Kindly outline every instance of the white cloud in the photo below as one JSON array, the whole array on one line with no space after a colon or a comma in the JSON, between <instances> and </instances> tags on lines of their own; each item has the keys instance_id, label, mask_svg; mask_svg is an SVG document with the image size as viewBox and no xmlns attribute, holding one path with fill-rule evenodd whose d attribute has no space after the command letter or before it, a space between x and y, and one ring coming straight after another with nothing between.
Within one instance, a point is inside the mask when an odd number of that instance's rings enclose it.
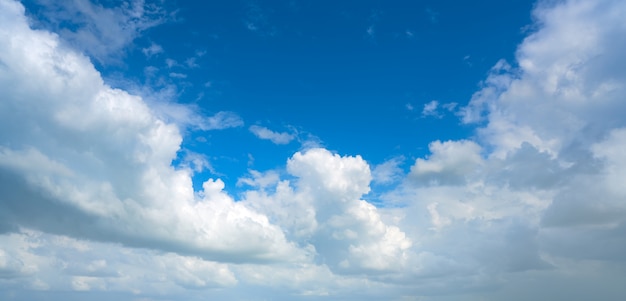
<instances>
[{"instance_id":1,"label":"white cloud","mask_svg":"<svg viewBox=\"0 0 626 301\"><path fill-rule=\"evenodd\" d=\"M416 177L419 182L441 185L452 184L465 184L465 178L479 171L483 164L480 152L480 146L471 141L463 140L465 141L449 141L443 142L437 141L430 143L429 148L432 154L426 159L417 158L415 165L411 169L410 176Z\"/></svg>"},{"instance_id":2,"label":"white cloud","mask_svg":"<svg viewBox=\"0 0 626 301\"><path fill-rule=\"evenodd\" d=\"M291 142L295 137L295 135L290 133L284 132L275 132L265 127L260 126L256 125L252 125L249 129L254 135L261 139L265 140L269 140L275 144L287 144Z\"/></svg>"},{"instance_id":3,"label":"white cloud","mask_svg":"<svg viewBox=\"0 0 626 301\"><path fill-rule=\"evenodd\" d=\"M361 273L365 271L384 272L401 269L408 256L407 250L413 243L398 227L385 223L377 209L372 205L359 198L370 190L371 172L366 162L360 157L342 157L320 148L297 153L287 162L287 171L298 179L292 184L288 181L281 181L277 183L274 193L252 191L246 194L246 202L269 215L274 217L276 221L286 232L288 237L309 242L317 252L317 256L335 272L343 274Z\"/></svg>"},{"instance_id":4,"label":"white cloud","mask_svg":"<svg viewBox=\"0 0 626 301\"><path fill-rule=\"evenodd\" d=\"M439 102L435 100L432 100L424 105L422 112L422 116L426 116L441 117L437 110L439 105Z\"/></svg>"},{"instance_id":5,"label":"white cloud","mask_svg":"<svg viewBox=\"0 0 626 301\"><path fill-rule=\"evenodd\" d=\"M105 85L87 58L63 47L55 35L30 29L18 2L0 0L0 192L0 298L36 299L37 290L119 292L127 299L244 300L280 295L275 299L352 299L515 300L543 298L577 300L621 300L624 290L622 282L626 250L625 161L622 150L626 147L625 59L626 2L609 0L542 2L535 8L536 30L519 46L516 65L498 62L462 114L464 122L480 124L475 140L435 141L429 145L430 155L416 159L408 176L399 180L399 158L371 168L361 156L343 156L311 146L287 159L285 170L255 171L240 179L241 199L236 201L224 191L224 183L218 179L206 180L201 191L194 191L191 184L192 166L207 167L204 157L190 155L185 166L170 166L181 146L180 128L192 125L203 130L243 126L243 121L235 113L219 112L207 120L190 113L190 107L156 103ZM380 209L360 198L371 191L370 183L394 183L398 179L398 186L377 194L388 205ZM283 134L266 129L266 139L289 142L295 137L279 138ZM436 104L451 112L456 107ZM22 297L8 295L18 289Z\"/></svg>"},{"instance_id":6,"label":"white cloud","mask_svg":"<svg viewBox=\"0 0 626 301\"><path fill-rule=\"evenodd\" d=\"M57 36L45 32L31 30L24 16L24 9L19 3L3 0L0 4L0 41L0 83L2 92L0 144L0 185L3 192L0 214L4 223L65 235L99 241L108 241L128 246L158 249L229 261L299 260L303 254L286 240L281 229L271 224L266 216L255 212L241 203L237 203L222 191L224 185L221 180L207 180L199 197L194 193L191 183L190 170L173 168L170 164L179 149L182 138L176 125L167 123L157 117L141 98L105 85L88 58L60 46ZM207 130L241 125L241 120L233 114L220 112L205 122ZM79 287L88 288L92 282L79 278ZM58 218L68 215L72 218Z\"/></svg>"},{"instance_id":7,"label":"white cloud","mask_svg":"<svg viewBox=\"0 0 626 301\"><path fill-rule=\"evenodd\" d=\"M573 143L593 144L608 128L622 125L624 120L619 112L626 108L620 96L624 93L624 73L616 65L620 64L620 50L626 47L619 37L622 31L618 25L624 9L621 5L613 1L608 1L581 3L573 1L552 8L544 2L533 12L541 28L526 38L517 51L518 69L513 70L505 63L499 63L486 81L483 89L475 94L464 115L466 122L476 121L478 115L486 115L490 124L480 133L502 153L518 147L525 141L540 149L554 154L563 151ZM610 12L602 11L611 6Z\"/></svg>"},{"instance_id":8,"label":"white cloud","mask_svg":"<svg viewBox=\"0 0 626 301\"><path fill-rule=\"evenodd\" d=\"M622 158L616 151L624 146L624 129L626 121L619 112L624 112L625 72L615 67L625 61L619 53L626 51L623 36L625 32L622 20L626 14L626 5L619 1L568 1L556 3L541 2L534 13L538 21L538 29L523 41L517 52L518 69L502 61L496 64L481 90L474 95L464 114L465 122L487 121L486 127L479 129L479 138L488 154L487 158L481 158L476 148L437 145L428 160L418 159L412 171L418 180L427 174L438 186L417 189L414 193L425 197L431 203L431 223L438 227L454 227L456 220L475 220L474 225L482 225L476 220L524 220L530 230L525 236L532 241L535 249L551 256L603 260L616 260L623 257L598 245L610 245L610 250L625 250L626 242L618 236L623 234L626 212L622 201L624 197ZM449 183L462 184L461 189L442 186Z\"/></svg>"},{"instance_id":9,"label":"white cloud","mask_svg":"<svg viewBox=\"0 0 626 301\"><path fill-rule=\"evenodd\" d=\"M623 117L626 73L615 66L624 64L622 52L626 51L625 32L622 19L626 16L626 4L620 1L565 1L557 2L540 2L534 12L537 19L536 30L518 47L516 68L503 61L498 62L471 101L462 111L465 123L482 123L476 139L430 143L430 156L417 159L403 186L382 198L401 207L406 216L427 218L402 219L399 225L411 237L421 237L412 264L418 268L405 274L411 280L433 269L448 275L470 273L474 282L468 286L496 285L524 300L533 293L525 293L533 284L515 282L525 277L539 277L548 283L568 287L576 283L583 287L578 292L601 287L615 277L608 265L621 265L626 244L623 238L626 221L623 156L618 151L625 146L626 121ZM574 281L564 274L581 275L596 269L603 272ZM419 262L424 250L438 258L430 263ZM573 296L536 284L538 288L558 296ZM590 262L598 264L592 268L585 264ZM442 276L437 283L451 279ZM612 283L612 289L624 292ZM504 282L496 281L497 274ZM617 300L617 295L606 298ZM453 289L446 285L449 294Z\"/></svg>"}]
</instances>

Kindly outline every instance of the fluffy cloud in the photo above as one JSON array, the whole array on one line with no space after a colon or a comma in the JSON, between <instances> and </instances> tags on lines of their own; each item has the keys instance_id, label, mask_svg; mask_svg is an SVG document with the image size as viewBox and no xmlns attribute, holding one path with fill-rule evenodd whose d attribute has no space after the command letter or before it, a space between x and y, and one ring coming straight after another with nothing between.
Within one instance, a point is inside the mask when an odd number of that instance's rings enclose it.
<instances>
[{"instance_id":1,"label":"fluffy cloud","mask_svg":"<svg viewBox=\"0 0 626 301\"><path fill-rule=\"evenodd\" d=\"M599 1L584 3L577 1L570 1L553 8L542 1L534 13L539 29L524 40L517 50L517 60L519 67L512 71L506 63L499 63L485 82L485 87L474 95L464 115L466 121L476 120L476 116L487 114L488 125L480 132L485 141L496 147L496 153L502 153L518 147L524 142L530 143L538 149L552 153L565 152L574 147L596 143L610 129L623 126L625 122L620 113L626 105L623 101L625 74L622 67L621 51L626 47L620 37L624 29L619 25L624 14L624 6L614 1Z\"/></svg>"},{"instance_id":2,"label":"fluffy cloud","mask_svg":"<svg viewBox=\"0 0 626 301\"><path fill-rule=\"evenodd\" d=\"M619 1L568 1L556 3L547 1L539 3L534 11L537 26L518 48L515 66L503 61L497 63L463 112L464 122L479 124L477 140L473 141L434 141L429 147L432 155L417 159L402 188L388 194L385 199L406 205L407 215L429 217L425 220L405 220L399 225L407 230L409 237L421 237L419 249L443 257L438 268L451 273L469 273L484 281L490 277L477 271L489 271L489 275L502 275L514 271L523 275L550 275L562 279L562 272L585 273L589 269L575 260L596 260L619 265L626 244L623 235L626 213L624 209L623 156L618 150L624 148L626 119L621 114L624 110L625 79L623 69L617 67L625 63L621 52L625 51L623 19L626 15L626 5ZM499 283L503 287L519 287L511 283Z\"/></svg>"},{"instance_id":3,"label":"fluffy cloud","mask_svg":"<svg viewBox=\"0 0 626 301\"><path fill-rule=\"evenodd\" d=\"M238 203L224 192L224 184L220 179L206 181L201 191L192 191L190 168L171 166L179 151L182 138L179 125L162 120L159 105L155 111L141 97L107 86L86 57L64 47L55 34L29 29L21 4L2 0L0 62L0 77L2 85L0 165L2 238L3 244L0 271L8 288L18 285L36 290L111 291L145 295L180 293L182 289L234 286L240 278L255 283L254 271L265 267L251 264L281 262L283 267L275 270L289 276L294 270L310 275L302 283L316 282L316 275L330 275L334 270L347 275L364 271L385 272L401 269L411 242L399 228L384 221L374 206L359 198L370 190L371 173L368 164L361 157L342 157L318 148L294 155L287 163L287 171L298 179L292 184L274 176L264 183L258 179L243 182L262 188ZM221 128L241 122L236 115L222 112L208 119L211 128ZM293 287L298 294L323 294L328 289L318 283L318 290L308 291ZM215 261L249 263L232 273L231 266ZM263 189L276 183L273 194L266 194ZM147 272L141 266L155 266L154 270ZM68 254L81 261L74 265ZM319 266L313 261L329 261Z\"/></svg>"},{"instance_id":4,"label":"fluffy cloud","mask_svg":"<svg viewBox=\"0 0 626 301\"><path fill-rule=\"evenodd\" d=\"M112 244L107 244L78 240L65 236L50 235L36 231L27 231L0 237L4 249L0 254L0 267L12 273L1 273L7 281L0 286L5 288L16 284L42 291L67 289L79 291L114 291L138 294L160 294L187 289L226 287L235 285L237 281L227 265L203 260L197 257L182 256L171 253L163 253L139 249L131 249Z\"/></svg>"},{"instance_id":5,"label":"fluffy cloud","mask_svg":"<svg viewBox=\"0 0 626 301\"><path fill-rule=\"evenodd\" d=\"M327 263L330 268L339 273L356 273L364 271L384 272L400 269L408 256L407 250L413 243L397 226L384 223L377 208L359 198L370 190L371 173L368 164L360 157L342 157L319 147L302 153L298 152L288 161L287 170L290 174L297 177L295 184L285 180L276 184L275 193L252 191L247 194L246 200L276 219L277 224L287 231L288 236L299 241L305 241L313 247L322 261Z\"/></svg>"},{"instance_id":6,"label":"fluffy cloud","mask_svg":"<svg viewBox=\"0 0 626 301\"><path fill-rule=\"evenodd\" d=\"M54 34L30 29L21 4L7 0L0 0L0 192L0 296L8 299L13 288L27 288L27 299L36 299L38 291L121 291L127 299L180 297L187 300L220 299L243 300L272 294L277 299L440 299L488 300L541 298L583 300L601 296L606 300L622 300L626 223L624 178L626 137L624 64L626 4L621 0L541 2L534 8L535 30L520 44L514 65L500 60L461 114L463 121L478 126L476 140L432 141L429 155L415 160L408 175L398 180L400 161L392 160L372 169L361 156L343 156L318 147L295 153L287 161L285 170L251 171L249 177L240 178L241 200L236 200L225 192L222 179L208 179L199 192L192 189L190 167L170 165L180 149L182 126L213 129L244 125L235 113L220 112L204 121L176 122L192 115L182 109L181 118L163 118L159 105L106 85L87 58L65 47ZM379 208L362 199L371 191L370 183L386 184L402 182L388 191L372 193L383 200ZM276 143L293 140L291 135L253 126L263 136Z\"/></svg>"},{"instance_id":7,"label":"fluffy cloud","mask_svg":"<svg viewBox=\"0 0 626 301\"><path fill-rule=\"evenodd\" d=\"M475 171L479 169L483 163L480 146L471 141L448 141L444 142L436 141L429 144L429 149L432 154L428 159L417 158L415 165L411 168L410 176L415 177L420 182L443 185L448 184L465 184L465 178L472 175Z\"/></svg>"},{"instance_id":8,"label":"fluffy cloud","mask_svg":"<svg viewBox=\"0 0 626 301\"><path fill-rule=\"evenodd\" d=\"M492 155L508 161L526 159L497 174L509 180L509 185L519 187L522 182L537 188L551 189L555 195L543 218L543 224L553 226L602 224L611 227L618 227L624 222L623 191L618 183L623 175L620 171L623 159L614 151L623 145L623 132L626 122L621 113L626 109L624 100L626 74L620 66L625 62L621 54L626 48L623 36L625 32L622 20L626 14L626 6L618 1L599 1L593 2L570 1L558 4L540 3L534 13L539 29L525 39L518 49L517 56L518 67L514 69L504 63L500 63L486 81L483 89L474 95L464 115L466 121L476 120L476 116L485 116L487 125L479 131L481 139L493 150ZM539 152L530 157L532 148Z\"/></svg>"},{"instance_id":9,"label":"fluffy cloud","mask_svg":"<svg viewBox=\"0 0 626 301\"><path fill-rule=\"evenodd\" d=\"M191 183L190 170L173 168L170 164L177 154L182 138L176 125L167 123L157 118L141 98L106 86L87 58L61 46L57 35L29 29L22 5L11 1L2 1L2 28L0 32L0 78L2 83L0 167L0 175L3 194L0 213L5 223L93 240L119 242L129 246L154 248L228 261L298 259L298 253L285 239L281 230L269 223L267 217L252 211L223 193L224 184L219 180L210 180L205 183L199 197L194 193ZM218 121L233 119L222 114Z\"/></svg>"}]
</instances>

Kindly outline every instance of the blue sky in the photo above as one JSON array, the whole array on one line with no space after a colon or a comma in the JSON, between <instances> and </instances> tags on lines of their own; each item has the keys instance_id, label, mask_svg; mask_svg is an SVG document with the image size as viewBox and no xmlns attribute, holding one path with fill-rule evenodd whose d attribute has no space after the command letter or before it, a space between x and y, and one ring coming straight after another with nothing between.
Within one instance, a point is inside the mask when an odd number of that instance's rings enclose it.
<instances>
[{"instance_id":1,"label":"blue sky","mask_svg":"<svg viewBox=\"0 0 626 301\"><path fill-rule=\"evenodd\" d=\"M0 298L4 300L329 300L621 300L626 272L626 191L623 184L626 162L622 150L626 145L626 65L626 5L619 0L511 1L194 1L0 0L0 192Z\"/></svg>"},{"instance_id":2,"label":"blue sky","mask_svg":"<svg viewBox=\"0 0 626 301\"><path fill-rule=\"evenodd\" d=\"M410 1L389 3L378 1L336 4L314 1L294 1L258 2L236 1L224 3L184 2L161 4L162 24L146 29L127 46L112 53L97 53L99 47L86 48L95 58L95 64L113 86L144 85L155 90L174 88L172 101L193 105L205 115L227 110L236 114L243 120L243 126L222 133L192 132L185 136L184 148L210 155L216 172L227 176L226 183L231 191L238 177L251 168L264 170L284 165L284 159L301 148L302 142L313 139L327 148L346 154L360 154L373 164L379 164L394 157L403 156L409 159L425 155L429 141L464 138L472 134L472 127L461 125L455 113L471 96L492 65L500 59L512 59L516 46L524 36L524 26L530 24L531 1L487 1L476 4L436 1L417 3ZM76 17L59 20L59 15L50 15L49 6L33 1L30 5L33 17L60 31L80 24ZM259 141L247 130L251 124L298 136L292 143L278 147L267 141ZM452 110L442 109L430 116L422 115L424 105L433 101L457 104ZM196 189L211 175L203 174L196 182ZM248 165L249 155L255 158L254 165ZM194 138L211 138L196 144ZM120 4L103 2L104 7Z\"/></svg>"}]
</instances>

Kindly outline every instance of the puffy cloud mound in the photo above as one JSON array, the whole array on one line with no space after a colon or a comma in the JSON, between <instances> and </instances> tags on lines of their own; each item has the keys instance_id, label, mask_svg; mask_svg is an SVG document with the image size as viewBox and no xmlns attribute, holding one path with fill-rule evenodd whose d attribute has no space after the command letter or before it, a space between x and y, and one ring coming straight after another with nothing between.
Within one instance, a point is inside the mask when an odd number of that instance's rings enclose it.
<instances>
[{"instance_id":1,"label":"puffy cloud mound","mask_svg":"<svg viewBox=\"0 0 626 301\"><path fill-rule=\"evenodd\" d=\"M286 180L277 183L275 193L252 191L247 194L247 202L254 204L275 218L277 223L287 232L289 236L314 248L319 259L327 264L333 270L340 273L354 273L366 271L375 272L387 272L401 269L409 255L408 250L412 244L411 240L396 226L384 222L377 207L359 198L370 190L371 172L368 164L360 157L343 157L323 149L317 148L294 154L287 164L287 171L297 178L293 184Z\"/></svg>"},{"instance_id":2,"label":"puffy cloud mound","mask_svg":"<svg viewBox=\"0 0 626 301\"><path fill-rule=\"evenodd\" d=\"M4 0L0 4L0 88L2 95L0 106L0 187L3 192L0 203L0 217L7 228L26 227L54 233L102 241L120 242L128 246L153 248L197 255L204 258L237 261L275 260L289 258L296 260L299 256L278 227L271 225L266 217L251 210L222 192L224 185L220 180L209 180L203 185L202 197L196 197L191 184L191 170L171 167L182 140L178 127L158 119L142 99L106 85L87 57L66 48L54 34L29 28L22 4Z\"/></svg>"}]
</instances>

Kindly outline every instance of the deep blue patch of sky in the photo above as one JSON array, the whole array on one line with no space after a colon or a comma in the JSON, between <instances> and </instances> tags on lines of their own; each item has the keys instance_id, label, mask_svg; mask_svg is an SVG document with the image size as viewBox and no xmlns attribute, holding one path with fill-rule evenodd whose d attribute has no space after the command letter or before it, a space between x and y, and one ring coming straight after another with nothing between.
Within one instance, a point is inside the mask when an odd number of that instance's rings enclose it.
<instances>
[{"instance_id":1,"label":"deep blue patch of sky","mask_svg":"<svg viewBox=\"0 0 626 301\"><path fill-rule=\"evenodd\" d=\"M512 61L516 46L526 33L523 28L530 23L533 0L440 1L180 1L166 2L166 9L176 12L168 22L145 31L123 55L122 63L95 63L105 78L121 77L159 89L165 86L153 80L160 75L177 88L176 102L195 104L206 116L221 111L232 111L241 116L246 124L243 128L204 132L199 131L186 133L183 147L208 156L215 170L225 181L229 191L236 191L235 182L250 169L264 170L282 166L287 158L301 147L297 141L282 146L256 138L247 130L250 125L257 124L278 132L298 130L302 139L309 134L319 138L323 146L342 154L361 155L374 165L396 156L403 156L407 159L403 168L407 169L416 158L428 154L427 144L436 139L460 139L472 136L474 128L462 125L454 114L443 109L441 118L421 116L423 105L435 99L442 104L454 102L464 106L493 65L502 58ZM141 51L153 43L160 45L164 51L147 57ZM212 174L208 171L196 175L194 179L196 189ZM38 5L26 0L28 10L36 14ZM156 67L152 79L145 74L148 66ZM179 63L168 66L167 59ZM102 1L105 6L113 2Z\"/></svg>"}]
</instances>

